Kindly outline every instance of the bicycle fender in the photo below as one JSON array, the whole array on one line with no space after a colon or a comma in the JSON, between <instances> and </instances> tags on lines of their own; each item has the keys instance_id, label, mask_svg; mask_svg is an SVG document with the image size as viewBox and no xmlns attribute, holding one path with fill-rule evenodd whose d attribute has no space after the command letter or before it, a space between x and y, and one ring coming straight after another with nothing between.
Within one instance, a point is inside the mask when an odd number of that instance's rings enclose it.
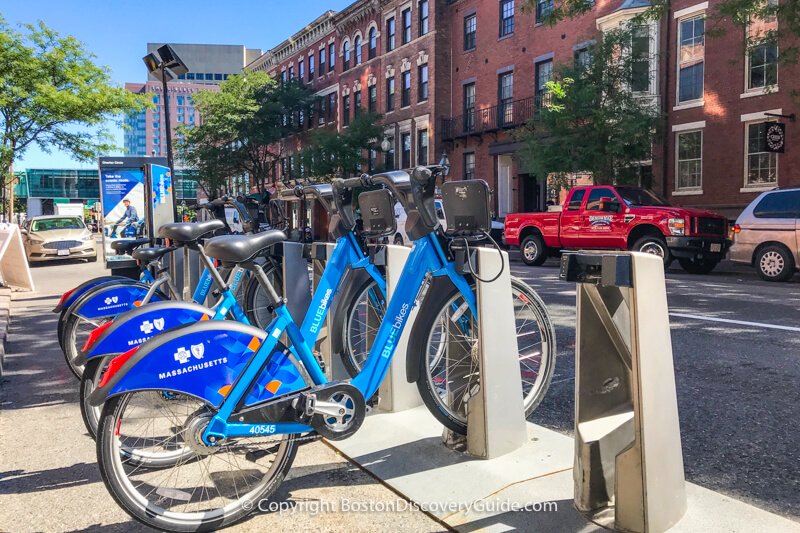
<instances>
[{"instance_id":1,"label":"bicycle fender","mask_svg":"<svg viewBox=\"0 0 800 533\"><path fill-rule=\"evenodd\" d=\"M110 323L95 329L90 335L79 356L74 359L75 364L84 365L92 358L123 353L155 336L172 329L212 318L217 312L197 304L187 302L168 301L155 303L132 309L118 316Z\"/></svg>"},{"instance_id":2,"label":"bicycle fender","mask_svg":"<svg viewBox=\"0 0 800 533\"><path fill-rule=\"evenodd\" d=\"M70 312L85 319L103 318L116 316L141 304L150 289L148 285L138 282L131 284L112 284L86 294L82 297L70 308ZM156 292L150 301L154 302L166 299L163 295Z\"/></svg>"},{"instance_id":3,"label":"bicycle fender","mask_svg":"<svg viewBox=\"0 0 800 533\"><path fill-rule=\"evenodd\" d=\"M80 297L89 290L99 285L110 282L122 282L129 281L133 284L136 280L122 276L115 276L103 276L87 281L76 287L71 291L68 296L60 301L53 310L53 313L59 313L65 309L67 309Z\"/></svg>"},{"instance_id":4,"label":"bicycle fender","mask_svg":"<svg viewBox=\"0 0 800 533\"><path fill-rule=\"evenodd\" d=\"M263 330L230 321L206 321L163 333L111 361L106 375L89 399L91 405L101 405L106 399L125 393L150 390L165 391L192 396L218 408L236 381L260 347L267 335Z\"/></svg>"},{"instance_id":5,"label":"bicycle fender","mask_svg":"<svg viewBox=\"0 0 800 533\"><path fill-rule=\"evenodd\" d=\"M73 298L68 298L70 303L66 306L66 300L62 310L58 322L57 334L59 345L63 349L63 341L64 329L67 317L77 308L76 304L80 302L86 295L93 293L105 286L121 284L134 284L138 282L129 278L123 278L121 279L103 279L95 284L91 283L95 280L91 280L86 283L92 284L80 292L82 293ZM79 292L77 287L74 292ZM107 278L113 278L112 275Z\"/></svg>"}]
</instances>

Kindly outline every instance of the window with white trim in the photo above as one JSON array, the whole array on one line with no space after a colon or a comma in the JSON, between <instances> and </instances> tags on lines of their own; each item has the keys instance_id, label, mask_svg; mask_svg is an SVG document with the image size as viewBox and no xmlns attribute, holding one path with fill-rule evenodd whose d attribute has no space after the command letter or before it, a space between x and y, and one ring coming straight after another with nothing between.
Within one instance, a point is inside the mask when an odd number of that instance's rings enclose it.
<instances>
[{"instance_id":1,"label":"window with white trim","mask_svg":"<svg viewBox=\"0 0 800 533\"><path fill-rule=\"evenodd\" d=\"M747 83L745 88L749 91L761 91L778 84L778 53L777 32L778 26L777 15L764 18L754 18L749 21L747 28L746 76ZM777 5L777 0L767 0L769 7Z\"/></svg>"},{"instance_id":2,"label":"window with white trim","mask_svg":"<svg viewBox=\"0 0 800 533\"><path fill-rule=\"evenodd\" d=\"M768 126L773 120L760 121L745 124L746 147L745 174L745 187L751 187L771 186L777 184L778 176L777 153L768 152L766 146L766 134Z\"/></svg>"},{"instance_id":3,"label":"window with white trim","mask_svg":"<svg viewBox=\"0 0 800 533\"><path fill-rule=\"evenodd\" d=\"M702 187L702 149L703 137L702 130L680 132L676 133L676 154L677 158L676 167L676 190L699 189Z\"/></svg>"},{"instance_id":4,"label":"window with white trim","mask_svg":"<svg viewBox=\"0 0 800 533\"><path fill-rule=\"evenodd\" d=\"M679 63L678 82L678 104L703 99L704 81L704 44L705 14L700 14L690 18L686 18L679 21L679 40L678 59Z\"/></svg>"}]
</instances>

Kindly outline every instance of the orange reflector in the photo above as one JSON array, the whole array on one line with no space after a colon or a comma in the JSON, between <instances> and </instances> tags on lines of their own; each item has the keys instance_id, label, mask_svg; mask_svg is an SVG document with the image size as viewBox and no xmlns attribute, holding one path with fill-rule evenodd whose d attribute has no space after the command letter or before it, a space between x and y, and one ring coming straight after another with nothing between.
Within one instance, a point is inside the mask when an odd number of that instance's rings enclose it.
<instances>
[{"instance_id":1,"label":"orange reflector","mask_svg":"<svg viewBox=\"0 0 800 533\"><path fill-rule=\"evenodd\" d=\"M225 397L227 397L227 396L232 388L232 386L230 385L226 385L222 387L218 390L219 394Z\"/></svg>"},{"instance_id":2,"label":"orange reflector","mask_svg":"<svg viewBox=\"0 0 800 533\"><path fill-rule=\"evenodd\" d=\"M261 344L261 342L259 338L254 336L248 345L248 349L249 349L254 352L255 352L260 348Z\"/></svg>"},{"instance_id":3,"label":"orange reflector","mask_svg":"<svg viewBox=\"0 0 800 533\"><path fill-rule=\"evenodd\" d=\"M265 386L265 389L274 394L276 394L278 390L282 384L283 383L277 380L273 380Z\"/></svg>"},{"instance_id":4,"label":"orange reflector","mask_svg":"<svg viewBox=\"0 0 800 533\"><path fill-rule=\"evenodd\" d=\"M200 321L205 321L209 320L209 316L206 314L205 314L201 317Z\"/></svg>"},{"instance_id":5,"label":"orange reflector","mask_svg":"<svg viewBox=\"0 0 800 533\"><path fill-rule=\"evenodd\" d=\"M136 307L140 307L142 305L142 301L136 301L132 304Z\"/></svg>"}]
</instances>

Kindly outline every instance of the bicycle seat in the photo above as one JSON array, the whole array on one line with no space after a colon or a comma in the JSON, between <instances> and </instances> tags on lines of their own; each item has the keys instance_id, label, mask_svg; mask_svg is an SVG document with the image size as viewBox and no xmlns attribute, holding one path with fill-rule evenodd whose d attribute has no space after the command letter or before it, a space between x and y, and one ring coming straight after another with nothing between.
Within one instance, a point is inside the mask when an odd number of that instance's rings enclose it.
<instances>
[{"instance_id":1,"label":"bicycle seat","mask_svg":"<svg viewBox=\"0 0 800 533\"><path fill-rule=\"evenodd\" d=\"M145 245L150 245L150 239L146 238L130 240L119 240L111 242L111 248L120 254L125 255L130 255L135 249Z\"/></svg>"},{"instance_id":2,"label":"bicycle seat","mask_svg":"<svg viewBox=\"0 0 800 533\"><path fill-rule=\"evenodd\" d=\"M161 259L161 258L175 250L171 247L163 247L161 248L140 248L134 251L132 255L133 258L144 262L148 262Z\"/></svg>"},{"instance_id":3,"label":"bicycle seat","mask_svg":"<svg viewBox=\"0 0 800 533\"><path fill-rule=\"evenodd\" d=\"M228 235L211 238L205 243L204 250L207 256L221 261L225 263L243 263L253 258L266 249L273 245L287 240L286 234L279 230L270 230L256 235Z\"/></svg>"},{"instance_id":4,"label":"bicycle seat","mask_svg":"<svg viewBox=\"0 0 800 533\"><path fill-rule=\"evenodd\" d=\"M166 224L160 227L158 232L159 236L180 243L187 243L196 241L202 237L219 229L223 229L225 225L223 221L215 219L210 221L191 223L172 223Z\"/></svg>"}]
</instances>

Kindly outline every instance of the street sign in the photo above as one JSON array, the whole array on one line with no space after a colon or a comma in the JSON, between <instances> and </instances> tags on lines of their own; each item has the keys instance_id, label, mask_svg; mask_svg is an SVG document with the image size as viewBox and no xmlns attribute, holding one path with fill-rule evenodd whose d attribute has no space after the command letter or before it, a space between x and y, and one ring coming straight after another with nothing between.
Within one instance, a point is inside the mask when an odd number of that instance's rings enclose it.
<instances>
[{"instance_id":1,"label":"street sign","mask_svg":"<svg viewBox=\"0 0 800 533\"><path fill-rule=\"evenodd\" d=\"M785 142L786 136L784 123L768 123L765 139L767 152L776 153L785 153Z\"/></svg>"}]
</instances>

